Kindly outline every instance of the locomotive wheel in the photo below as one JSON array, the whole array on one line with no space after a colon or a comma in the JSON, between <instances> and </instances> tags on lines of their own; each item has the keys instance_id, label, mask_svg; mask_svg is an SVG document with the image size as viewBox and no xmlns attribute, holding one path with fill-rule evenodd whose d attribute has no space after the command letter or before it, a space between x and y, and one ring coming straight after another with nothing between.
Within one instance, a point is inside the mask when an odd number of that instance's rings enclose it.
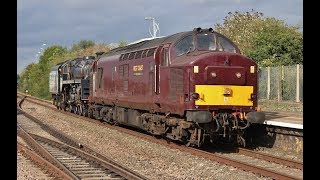
<instances>
[{"instance_id":1,"label":"locomotive wheel","mask_svg":"<svg viewBox=\"0 0 320 180\"><path fill-rule=\"evenodd\" d=\"M78 110L78 106L73 106L74 114L78 114L79 108Z\"/></svg>"},{"instance_id":2,"label":"locomotive wheel","mask_svg":"<svg viewBox=\"0 0 320 180\"><path fill-rule=\"evenodd\" d=\"M88 117L88 110L84 109L83 112L83 116Z\"/></svg>"},{"instance_id":3,"label":"locomotive wheel","mask_svg":"<svg viewBox=\"0 0 320 180\"><path fill-rule=\"evenodd\" d=\"M80 104L78 107L77 105L77 114L81 116L83 116L83 108Z\"/></svg>"},{"instance_id":4,"label":"locomotive wheel","mask_svg":"<svg viewBox=\"0 0 320 180\"><path fill-rule=\"evenodd\" d=\"M74 112L72 105L70 105L68 109L69 112L72 113Z\"/></svg>"},{"instance_id":5,"label":"locomotive wheel","mask_svg":"<svg viewBox=\"0 0 320 180\"><path fill-rule=\"evenodd\" d=\"M60 106L61 110L66 111L67 109L65 104L60 104Z\"/></svg>"},{"instance_id":6,"label":"locomotive wheel","mask_svg":"<svg viewBox=\"0 0 320 180\"><path fill-rule=\"evenodd\" d=\"M73 106L73 113L76 114L78 113L78 107L77 106Z\"/></svg>"},{"instance_id":7,"label":"locomotive wheel","mask_svg":"<svg viewBox=\"0 0 320 180\"><path fill-rule=\"evenodd\" d=\"M93 111L91 107L88 109L88 117L93 119Z\"/></svg>"}]
</instances>

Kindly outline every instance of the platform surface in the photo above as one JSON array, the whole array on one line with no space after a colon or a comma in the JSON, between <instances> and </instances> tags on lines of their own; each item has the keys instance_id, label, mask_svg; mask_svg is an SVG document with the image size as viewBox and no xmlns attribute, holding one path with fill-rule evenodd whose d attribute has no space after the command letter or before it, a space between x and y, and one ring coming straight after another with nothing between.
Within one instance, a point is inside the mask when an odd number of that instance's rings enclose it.
<instances>
[{"instance_id":1,"label":"platform surface","mask_svg":"<svg viewBox=\"0 0 320 180\"><path fill-rule=\"evenodd\" d=\"M295 113L296 112L285 112L267 111L261 111L264 112L266 115L266 119L265 124L277 126L287 127L292 128L303 129L303 113L299 112Z\"/></svg>"}]
</instances>

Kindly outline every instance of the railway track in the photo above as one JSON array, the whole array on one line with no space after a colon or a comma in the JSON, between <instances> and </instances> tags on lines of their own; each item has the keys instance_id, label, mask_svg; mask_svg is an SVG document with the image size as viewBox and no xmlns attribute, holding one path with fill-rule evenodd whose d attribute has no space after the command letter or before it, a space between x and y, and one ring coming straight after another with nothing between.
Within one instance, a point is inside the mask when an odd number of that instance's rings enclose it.
<instances>
[{"instance_id":1,"label":"railway track","mask_svg":"<svg viewBox=\"0 0 320 180\"><path fill-rule=\"evenodd\" d=\"M279 157L268 154L255 151L243 148L238 148L236 151L241 154L252 157L257 158L271 162L272 162L284 165L290 167L302 170L303 168L303 163L298 161L293 160Z\"/></svg>"},{"instance_id":2,"label":"railway track","mask_svg":"<svg viewBox=\"0 0 320 180\"><path fill-rule=\"evenodd\" d=\"M146 134L139 133L135 131L130 130L115 126L111 126L107 124L94 120L76 115L71 113L65 112L60 111L55 108L46 101L40 100L42 103L37 102L33 100L28 100L39 105L43 105L47 104L49 108L84 120L99 124L100 125L119 130L126 133L145 139L168 146L172 148L179 149L183 151L189 152L197 156L203 157L209 159L225 164L247 171L250 171L254 173L262 175L262 176L271 177L275 179L302 179L295 177L278 172L274 171L236 160L222 156L216 153L201 150L193 148L190 148L173 143L169 143L162 139L158 139ZM259 153L257 152L239 148L238 153L257 158L272 162L278 163L293 168L302 169L303 164L301 162L297 162L290 160L282 158L276 157L271 156L267 154Z\"/></svg>"},{"instance_id":3,"label":"railway track","mask_svg":"<svg viewBox=\"0 0 320 180\"><path fill-rule=\"evenodd\" d=\"M45 159L43 158L33 151L29 149L20 143L17 143L17 149L19 153L20 151L20 157L23 153L23 156L28 158L30 160L38 167L44 172L46 173L42 173L48 176L46 178L53 178L51 179L58 178L66 179L70 179L72 178L58 168ZM45 177L42 177L40 178L44 178ZM19 157L19 154L18 155Z\"/></svg>"},{"instance_id":4,"label":"railway track","mask_svg":"<svg viewBox=\"0 0 320 180\"><path fill-rule=\"evenodd\" d=\"M28 134L36 141L32 143L32 146L39 146L35 149L42 152L41 154L47 159L49 159L56 164L58 164L60 168L73 179L141 179L139 178L135 178L131 177L125 173L120 169L116 167L111 167L108 163L89 154L83 151L68 145L53 141L33 134ZM19 133L22 136L27 136L23 130L20 130ZM48 152L45 156L43 152ZM39 145L35 145L36 142ZM30 139L28 142L30 143ZM117 170L113 169L117 168Z\"/></svg>"},{"instance_id":5,"label":"railway track","mask_svg":"<svg viewBox=\"0 0 320 180\"><path fill-rule=\"evenodd\" d=\"M74 146L72 146L33 134L28 133L19 125L17 125L17 134L26 141L28 145L43 157L49 163L48 168L56 172L55 168L60 170L59 174L54 177L61 177L64 179L140 179L147 179L147 178L128 169L103 156L89 148L82 145L76 142L76 141L53 128L46 125L36 118L25 112L19 108L22 113L41 126L41 128L46 130L55 137L60 139L62 141L70 144ZM20 145L21 151L30 153L30 150L22 150L24 146ZM21 105L21 104L23 100L18 104Z\"/></svg>"},{"instance_id":6,"label":"railway track","mask_svg":"<svg viewBox=\"0 0 320 180\"><path fill-rule=\"evenodd\" d=\"M219 149L220 152L227 153L235 153L246 156L254 158L259 159L266 161L283 165L289 167L301 170L303 169L303 164L302 162L290 159L272 155L270 154L264 153L254 150L243 148L237 147L239 148L223 148ZM206 148L201 149L207 152L214 153L216 153L217 149L217 148L206 147Z\"/></svg>"}]
</instances>

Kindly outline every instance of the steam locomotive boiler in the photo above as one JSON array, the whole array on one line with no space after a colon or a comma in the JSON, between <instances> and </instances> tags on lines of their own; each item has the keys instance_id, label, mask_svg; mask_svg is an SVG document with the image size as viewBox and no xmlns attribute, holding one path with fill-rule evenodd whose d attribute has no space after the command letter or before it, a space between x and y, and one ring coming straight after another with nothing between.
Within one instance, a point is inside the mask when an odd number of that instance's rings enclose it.
<instances>
[{"instance_id":1,"label":"steam locomotive boiler","mask_svg":"<svg viewBox=\"0 0 320 180\"><path fill-rule=\"evenodd\" d=\"M68 111L73 112L80 115L87 115L89 91L89 76L91 71L92 65L96 57L93 56L84 56L86 57L72 59L56 65L56 66L52 67L49 77L49 90L52 95L53 100L53 104L59 109L67 110Z\"/></svg>"},{"instance_id":2,"label":"steam locomotive boiler","mask_svg":"<svg viewBox=\"0 0 320 180\"><path fill-rule=\"evenodd\" d=\"M90 91L88 116L97 119L112 123L128 125L142 129L154 135L158 135L190 145L199 147L207 141L212 142L222 141L239 144L245 147L245 129L249 127L251 123L264 123L264 114L257 111L257 64L252 60L242 55L236 45L223 35L216 32L211 28L207 29L196 28L192 31L179 33L169 36L143 41L120 48L116 48L102 55L100 59L93 63L92 74L90 81Z\"/></svg>"}]
</instances>

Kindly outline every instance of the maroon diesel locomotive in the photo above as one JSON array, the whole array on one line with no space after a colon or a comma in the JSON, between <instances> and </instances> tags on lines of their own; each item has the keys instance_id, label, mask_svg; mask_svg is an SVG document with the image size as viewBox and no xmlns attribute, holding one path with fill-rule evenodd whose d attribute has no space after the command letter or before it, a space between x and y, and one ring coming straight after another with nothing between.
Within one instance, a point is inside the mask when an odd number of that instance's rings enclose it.
<instances>
[{"instance_id":1,"label":"maroon diesel locomotive","mask_svg":"<svg viewBox=\"0 0 320 180\"><path fill-rule=\"evenodd\" d=\"M154 135L159 135L174 140L179 141L191 146L200 146L207 142L223 142L237 143L245 147L245 130L253 123L264 123L264 114L257 111L257 64L252 60L242 55L236 45L223 35L216 32L211 28L207 29L196 28L192 31L182 32L164 37L141 41L121 48L117 48L103 54L92 63L92 72L89 78L89 98L82 107L81 114L93 118L116 124L121 124L135 127L146 131Z\"/></svg>"}]
</instances>

